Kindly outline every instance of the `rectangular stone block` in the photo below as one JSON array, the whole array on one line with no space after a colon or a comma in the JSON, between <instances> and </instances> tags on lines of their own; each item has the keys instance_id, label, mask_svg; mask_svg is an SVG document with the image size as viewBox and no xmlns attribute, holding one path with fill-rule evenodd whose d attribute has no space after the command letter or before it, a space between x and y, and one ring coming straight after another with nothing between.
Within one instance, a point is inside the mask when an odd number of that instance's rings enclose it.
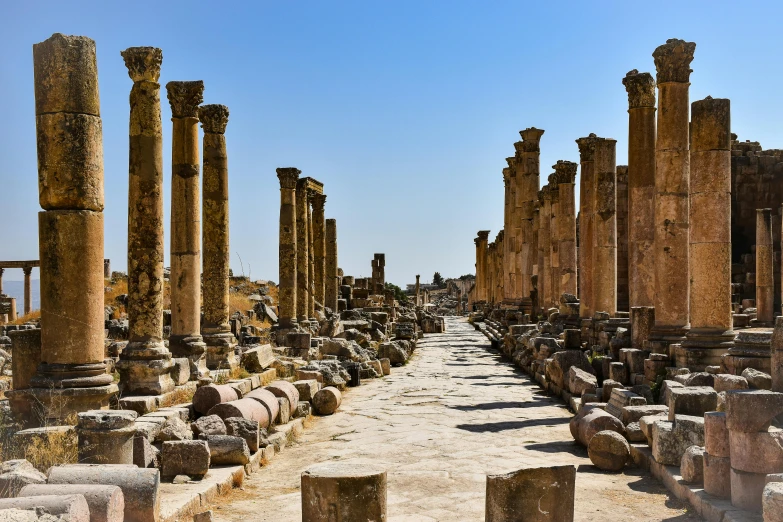
<instances>
[{"instance_id":1,"label":"rectangular stone block","mask_svg":"<svg viewBox=\"0 0 783 522\"><path fill-rule=\"evenodd\" d=\"M753 432L766 431L769 427L773 418L783 412L783 394L766 390L736 390L726 392L725 408L727 428L734 431Z\"/></svg>"},{"instance_id":2,"label":"rectangular stone block","mask_svg":"<svg viewBox=\"0 0 783 522\"><path fill-rule=\"evenodd\" d=\"M668 414L668 407L661 405L644 405L640 406L627 406L622 408L622 413L621 420L625 426L634 422L638 422L642 417L649 416L662 416Z\"/></svg>"},{"instance_id":3,"label":"rectangular stone block","mask_svg":"<svg viewBox=\"0 0 783 522\"><path fill-rule=\"evenodd\" d=\"M684 386L682 387L670 389L668 395L669 421L675 421L675 415L682 415L703 416L705 412L717 410L717 394L713 388L705 386Z\"/></svg>"},{"instance_id":4,"label":"rectangular stone block","mask_svg":"<svg viewBox=\"0 0 783 522\"><path fill-rule=\"evenodd\" d=\"M30 380L36 372L38 365L41 361L41 329L20 330L9 332L13 355L11 369L12 367L12 388L15 390L25 389L29 387Z\"/></svg>"},{"instance_id":5,"label":"rectangular stone block","mask_svg":"<svg viewBox=\"0 0 783 522\"><path fill-rule=\"evenodd\" d=\"M675 421L658 421L652 424L652 451L654 459L660 464L674 466L680 466L682 456L687 448L693 445L704 446L704 422L702 417L678 415Z\"/></svg>"},{"instance_id":6,"label":"rectangular stone block","mask_svg":"<svg viewBox=\"0 0 783 522\"><path fill-rule=\"evenodd\" d=\"M705 492L720 498L731 498L730 457L715 457L706 452L703 455L703 483Z\"/></svg>"},{"instance_id":7,"label":"rectangular stone block","mask_svg":"<svg viewBox=\"0 0 783 522\"><path fill-rule=\"evenodd\" d=\"M299 400L306 401L310 402L314 396L319 390L320 388L318 384L318 381L314 379L308 380L300 380L293 383L299 393Z\"/></svg>"},{"instance_id":8,"label":"rectangular stone block","mask_svg":"<svg viewBox=\"0 0 783 522\"><path fill-rule=\"evenodd\" d=\"M572 465L535 468L529 468L502 475L487 475L485 515L485 522L516 522L522 519L520 515L526 513L530 514L547 513L545 518L535 517L530 520L573 522L574 516L575 483L576 469Z\"/></svg>"}]
</instances>

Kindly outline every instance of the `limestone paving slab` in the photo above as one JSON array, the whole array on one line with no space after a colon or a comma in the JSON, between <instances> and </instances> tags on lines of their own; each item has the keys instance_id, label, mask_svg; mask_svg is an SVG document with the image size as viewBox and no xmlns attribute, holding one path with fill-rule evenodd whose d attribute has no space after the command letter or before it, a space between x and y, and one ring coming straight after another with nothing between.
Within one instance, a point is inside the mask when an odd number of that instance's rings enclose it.
<instances>
[{"instance_id":1,"label":"limestone paving slab","mask_svg":"<svg viewBox=\"0 0 783 522\"><path fill-rule=\"evenodd\" d=\"M301 437L259 472L245 479L242 490L235 489L213 509L216 521L301 521L300 475L305 469L322 462L351 462L384 467L388 474L388 521L484 521L486 474L506 473L523 467L574 464L577 468L575 521L626 521L701 520L687 503L677 499L649 473L629 465L622 473L603 473L590 463L586 450L573 441L568 426L571 415L560 400L546 394L530 379L490 349L487 339L463 319L447 318L447 333L426 335L407 365L393 369L389 377L369 380L345 394L339 411L327 417L314 418Z\"/></svg>"}]
</instances>

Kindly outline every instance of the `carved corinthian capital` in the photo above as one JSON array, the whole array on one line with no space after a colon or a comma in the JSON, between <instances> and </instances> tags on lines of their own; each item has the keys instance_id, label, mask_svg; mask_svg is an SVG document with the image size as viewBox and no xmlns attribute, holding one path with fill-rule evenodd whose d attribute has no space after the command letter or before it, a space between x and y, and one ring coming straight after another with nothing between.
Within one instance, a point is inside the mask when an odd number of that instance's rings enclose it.
<instances>
[{"instance_id":1,"label":"carved corinthian capital","mask_svg":"<svg viewBox=\"0 0 783 522\"><path fill-rule=\"evenodd\" d=\"M162 50L154 47L132 47L121 52L130 77L134 82L145 81L157 82L159 78L162 61Z\"/></svg>"},{"instance_id":2,"label":"carved corinthian capital","mask_svg":"<svg viewBox=\"0 0 783 522\"><path fill-rule=\"evenodd\" d=\"M696 46L694 42L687 42L677 39L669 39L665 44L660 46L653 52L653 56L657 72L657 83L672 82L676 82L685 83L689 82L689 76L692 71L689 66L693 59Z\"/></svg>"},{"instance_id":3,"label":"carved corinthian capital","mask_svg":"<svg viewBox=\"0 0 783 522\"><path fill-rule=\"evenodd\" d=\"M171 107L173 118L197 118L199 106L203 101L204 82L200 81L172 81L166 84L167 93L167 97Z\"/></svg>"},{"instance_id":4,"label":"carved corinthian capital","mask_svg":"<svg viewBox=\"0 0 783 522\"><path fill-rule=\"evenodd\" d=\"M229 117L229 111L227 106L216 104L204 105L200 107L198 114L205 133L224 134L225 132Z\"/></svg>"},{"instance_id":5,"label":"carved corinthian capital","mask_svg":"<svg viewBox=\"0 0 783 522\"><path fill-rule=\"evenodd\" d=\"M650 73L640 73L635 69L626 74L622 81L628 94L629 108L651 107L655 107L655 81Z\"/></svg>"},{"instance_id":6,"label":"carved corinthian capital","mask_svg":"<svg viewBox=\"0 0 783 522\"><path fill-rule=\"evenodd\" d=\"M575 179L577 171L577 164L573 162L561 160L558 160L556 164L551 167L555 170L555 180L558 185L561 184L575 183Z\"/></svg>"},{"instance_id":7,"label":"carved corinthian capital","mask_svg":"<svg viewBox=\"0 0 783 522\"><path fill-rule=\"evenodd\" d=\"M279 181L282 188L287 189L295 189L298 181L301 170L296 168L290 167L288 168L277 168L276 170Z\"/></svg>"}]
</instances>

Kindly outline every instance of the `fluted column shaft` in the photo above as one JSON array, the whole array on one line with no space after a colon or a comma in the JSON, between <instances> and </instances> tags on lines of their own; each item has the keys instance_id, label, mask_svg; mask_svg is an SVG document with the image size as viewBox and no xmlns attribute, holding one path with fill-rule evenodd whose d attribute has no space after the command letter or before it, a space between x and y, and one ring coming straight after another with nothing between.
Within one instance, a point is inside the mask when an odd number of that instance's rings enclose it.
<instances>
[{"instance_id":1,"label":"fluted column shaft","mask_svg":"<svg viewBox=\"0 0 783 522\"><path fill-rule=\"evenodd\" d=\"M330 308L333 312L337 312L338 308L338 255L337 240L336 219L325 219L325 250L326 254L325 261L325 297L324 306Z\"/></svg>"},{"instance_id":2,"label":"fluted column shaft","mask_svg":"<svg viewBox=\"0 0 783 522\"><path fill-rule=\"evenodd\" d=\"M655 262L654 251L655 229L655 150L656 134L655 81L650 73L640 73L636 70L631 70L622 81L628 93L629 106L628 157L628 259L629 299L630 307L647 307L654 306L655 285Z\"/></svg>"},{"instance_id":3,"label":"fluted column shaft","mask_svg":"<svg viewBox=\"0 0 783 522\"><path fill-rule=\"evenodd\" d=\"M688 327L690 282L689 271L689 180L690 164L689 137L689 75L695 44L677 40L669 40L653 53L657 71L658 98L656 151L655 202L655 323L650 336L656 343L652 348L661 352L667 344L680 341Z\"/></svg>"},{"instance_id":4,"label":"fluted column shaft","mask_svg":"<svg viewBox=\"0 0 783 522\"><path fill-rule=\"evenodd\" d=\"M229 116L228 108L224 105L205 105L199 108L199 118L202 124L203 134L203 209L203 305L204 319L202 331L207 347L207 366L211 369L234 369L238 364L234 351L236 340L231 331L230 321L229 294L230 247L229 240L229 204L228 165L225 132Z\"/></svg>"},{"instance_id":5,"label":"fluted column shaft","mask_svg":"<svg viewBox=\"0 0 783 522\"><path fill-rule=\"evenodd\" d=\"M593 299L595 312L606 312L615 317L617 310L617 234L616 211L616 141L611 139L596 138L595 143L594 170L594 219L593 270Z\"/></svg>"},{"instance_id":6,"label":"fluted column shaft","mask_svg":"<svg viewBox=\"0 0 783 522\"><path fill-rule=\"evenodd\" d=\"M278 168L276 172L280 183L281 198L279 240L279 288L278 307L279 323L281 328L291 328L295 325L297 317L297 290L298 260L296 188L301 170L294 168Z\"/></svg>"},{"instance_id":7,"label":"fluted column shaft","mask_svg":"<svg viewBox=\"0 0 783 522\"><path fill-rule=\"evenodd\" d=\"M205 373L205 347L201 335L201 237L199 137L198 128L198 106L203 100L203 81L177 81L166 84L172 112L172 172L170 280L171 296L171 334L169 342L170 351L176 356L187 357L191 360L192 376L196 378Z\"/></svg>"},{"instance_id":8,"label":"fluted column shaft","mask_svg":"<svg viewBox=\"0 0 783 522\"><path fill-rule=\"evenodd\" d=\"M296 189L296 222L297 232L296 236L297 246L297 317L300 322L309 319L310 283L309 238L310 234L309 213L309 206L306 180L299 179Z\"/></svg>"},{"instance_id":9,"label":"fluted column shaft","mask_svg":"<svg viewBox=\"0 0 783 522\"><path fill-rule=\"evenodd\" d=\"M164 394L173 389L174 383L169 374L172 365L171 356L163 341L163 275L164 253L163 196L163 153L159 79L162 56L160 49L149 47L134 47L121 53L134 83L130 95L129 209L128 222L128 297L129 343L121 354L118 369L124 394Z\"/></svg>"}]
</instances>

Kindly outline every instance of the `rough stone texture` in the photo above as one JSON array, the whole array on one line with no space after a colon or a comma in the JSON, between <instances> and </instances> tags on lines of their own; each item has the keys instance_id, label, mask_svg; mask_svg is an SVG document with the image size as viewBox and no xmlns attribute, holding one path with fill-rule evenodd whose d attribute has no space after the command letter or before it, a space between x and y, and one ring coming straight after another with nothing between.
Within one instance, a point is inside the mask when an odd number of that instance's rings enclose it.
<instances>
[{"instance_id":1,"label":"rough stone texture","mask_svg":"<svg viewBox=\"0 0 783 522\"><path fill-rule=\"evenodd\" d=\"M90 511L84 496L79 494L72 495L49 495L41 496L0 499L0 514L7 509L35 510L37 508L42 508L44 513L57 516L59 515L69 522L90 522Z\"/></svg>"},{"instance_id":2,"label":"rough stone texture","mask_svg":"<svg viewBox=\"0 0 783 522\"><path fill-rule=\"evenodd\" d=\"M195 411L205 416L211 408L218 404L235 400L239 398L237 391L229 385L219 385L209 384L198 388L195 393L192 400Z\"/></svg>"},{"instance_id":3,"label":"rough stone texture","mask_svg":"<svg viewBox=\"0 0 783 522\"><path fill-rule=\"evenodd\" d=\"M743 370L742 375L747 381L751 388L763 390L772 390L772 379L770 375L750 367Z\"/></svg>"},{"instance_id":4,"label":"rough stone texture","mask_svg":"<svg viewBox=\"0 0 783 522\"><path fill-rule=\"evenodd\" d=\"M717 407L717 394L714 389L704 386L684 386L686 387L670 389L668 397L669 421L675 421L675 415L690 415L701 416L706 412L711 411L715 411Z\"/></svg>"},{"instance_id":5,"label":"rough stone texture","mask_svg":"<svg viewBox=\"0 0 783 522\"><path fill-rule=\"evenodd\" d=\"M387 487L386 472L373 466L367 465L358 466L339 463L329 463L312 467L302 473L301 478L302 504L302 522L328 522L333 519L348 522L359 522L371 520L386 520L387 496L386 491Z\"/></svg>"},{"instance_id":6,"label":"rough stone texture","mask_svg":"<svg viewBox=\"0 0 783 522\"><path fill-rule=\"evenodd\" d=\"M208 444L211 456L211 463L214 465L243 465L248 463L250 459L250 451L247 443L244 438L238 436L222 435L204 436Z\"/></svg>"},{"instance_id":7,"label":"rough stone texture","mask_svg":"<svg viewBox=\"0 0 783 522\"><path fill-rule=\"evenodd\" d=\"M682 456L689 447L693 445L704 446L704 418L684 415L677 415L676 421L656 421L652 427L652 453L657 463L666 465L677 466L681 464Z\"/></svg>"},{"instance_id":8,"label":"rough stone texture","mask_svg":"<svg viewBox=\"0 0 783 522\"><path fill-rule=\"evenodd\" d=\"M276 172L280 183L281 193L279 240L279 300L278 313L280 320L280 326L284 328L291 328L296 321L297 303L297 266L298 260L297 243L296 187L301 170L294 168L278 168Z\"/></svg>"},{"instance_id":9,"label":"rough stone texture","mask_svg":"<svg viewBox=\"0 0 783 522\"><path fill-rule=\"evenodd\" d=\"M684 481L689 483L698 484L703 483L704 453L704 448L695 445L688 448L682 456L680 467L680 473Z\"/></svg>"},{"instance_id":10,"label":"rough stone texture","mask_svg":"<svg viewBox=\"0 0 783 522\"><path fill-rule=\"evenodd\" d=\"M624 434L624 427L621 421L616 417L598 408L595 408L586 412L584 416L576 416L572 421L573 425L572 434L575 433L574 438L583 446L588 447L591 439L597 432L609 430L614 431L620 434Z\"/></svg>"},{"instance_id":11,"label":"rough stone texture","mask_svg":"<svg viewBox=\"0 0 783 522\"><path fill-rule=\"evenodd\" d=\"M299 399L303 401L311 401L313 397L319 390L318 381L314 379L310 380L300 380L293 383L299 394Z\"/></svg>"},{"instance_id":12,"label":"rough stone texture","mask_svg":"<svg viewBox=\"0 0 783 522\"><path fill-rule=\"evenodd\" d=\"M764 431L768 429L773 418L783 412L783 393L772 392L765 390L738 390L727 392L725 405L727 430L750 433Z\"/></svg>"},{"instance_id":13,"label":"rough stone texture","mask_svg":"<svg viewBox=\"0 0 783 522\"><path fill-rule=\"evenodd\" d=\"M265 388L277 397L284 397L288 400L292 410L296 409L299 399L299 393L296 387L288 381L275 381L266 386Z\"/></svg>"},{"instance_id":14,"label":"rough stone texture","mask_svg":"<svg viewBox=\"0 0 783 522\"><path fill-rule=\"evenodd\" d=\"M711 455L717 457L730 457L729 434L726 425L726 414L723 412L706 412L704 416L705 444L705 451Z\"/></svg>"},{"instance_id":15,"label":"rough stone texture","mask_svg":"<svg viewBox=\"0 0 783 522\"><path fill-rule=\"evenodd\" d=\"M783 431L776 428L770 428L764 432L748 433L731 430L729 432L729 442L732 468L743 472L767 474L783 472Z\"/></svg>"},{"instance_id":16,"label":"rough stone texture","mask_svg":"<svg viewBox=\"0 0 783 522\"><path fill-rule=\"evenodd\" d=\"M535 521L572 522L574 518L575 488L576 470L572 465L557 466L522 469L508 474L487 476L485 522L509 522L520 520L520 514L525 513L528 520Z\"/></svg>"},{"instance_id":17,"label":"rough stone texture","mask_svg":"<svg viewBox=\"0 0 783 522\"><path fill-rule=\"evenodd\" d=\"M719 393L725 391L744 389L748 389L748 382L744 377L727 374L718 374L714 376L714 385L715 391Z\"/></svg>"},{"instance_id":18,"label":"rough stone texture","mask_svg":"<svg viewBox=\"0 0 783 522\"><path fill-rule=\"evenodd\" d=\"M720 498L730 498L731 494L730 465L730 457L715 457L706 452L703 455L703 480L705 492Z\"/></svg>"},{"instance_id":19,"label":"rough stone texture","mask_svg":"<svg viewBox=\"0 0 783 522\"><path fill-rule=\"evenodd\" d=\"M222 418L216 415L206 415L191 423L191 428L195 436L198 436L202 434L209 435L223 435L227 434L227 428L226 424Z\"/></svg>"},{"instance_id":20,"label":"rough stone texture","mask_svg":"<svg viewBox=\"0 0 783 522\"><path fill-rule=\"evenodd\" d=\"M268 410L261 402L249 397L245 397L234 401L218 404L209 410L209 415L216 415L223 419L234 417L239 417L257 421L262 426L269 426L270 420Z\"/></svg>"},{"instance_id":21,"label":"rough stone texture","mask_svg":"<svg viewBox=\"0 0 783 522\"><path fill-rule=\"evenodd\" d=\"M595 373L585 354L579 350L565 350L556 353L552 356L552 360L547 367L547 372L550 379L554 384L560 388L565 388L566 377L571 367L575 366L579 369L591 374Z\"/></svg>"},{"instance_id":22,"label":"rough stone texture","mask_svg":"<svg viewBox=\"0 0 783 522\"><path fill-rule=\"evenodd\" d=\"M279 416L279 403L276 396L268 390L261 388L256 389L247 394L246 398L250 398L259 402L266 408L269 419L266 425L262 422L259 423L261 428L267 428L271 422L272 422Z\"/></svg>"},{"instance_id":23,"label":"rough stone texture","mask_svg":"<svg viewBox=\"0 0 783 522\"><path fill-rule=\"evenodd\" d=\"M603 470L610 471L621 471L630 457L630 446L624 437L615 431L607 430L596 433L590 440L588 446L588 454L591 461L594 465Z\"/></svg>"},{"instance_id":24,"label":"rough stone texture","mask_svg":"<svg viewBox=\"0 0 783 522\"><path fill-rule=\"evenodd\" d=\"M161 454L161 476L164 477L172 478L178 475L186 475L192 478L201 478L208 472L210 465L210 448L206 441L202 440L186 440L182 441L168 441L163 443Z\"/></svg>"},{"instance_id":25,"label":"rough stone texture","mask_svg":"<svg viewBox=\"0 0 783 522\"><path fill-rule=\"evenodd\" d=\"M772 482L766 484L762 493L762 509L765 522L783 522L783 483L779 482Z\"/></svg>"},{"instance_id":26,"label":"rough stone texture","mask_svg":"<svg viewBox=\"0 0 783 522\"><path fill-rule=\"evenodd\" d=\"M312 401L313 408L318 415L330 415L337 411L342 401L342 396L339 390L334 387L329 386L322 389L315 394Z\"/></svg>"},{"instance_id":27,"label":"rough stone texture","mask_svg":"<svg viewBox=\"0 0 783 522\"><path fill-rule=\"evenodd\" d=\"M160 506L159 485L159 473L157 469L141 469L134 466L122 465L87 465L72 464L52 467L48 472L48 484L76 484L115 485L122 489L125 503L124 522L144 522L157 521L159 517Z\"/></svg>"},{"instance_id":28,"label":"rough stone texture","mask_svg":"<svg viewBox=\"0 0 783 522\"><path fill-rule=\"evenodd\" d=\"M37 470L34 466L24 459L15 459L3 462L0 466L0 498L9 498L16 497L23 488L28 485L41 484L46 482L46 476Z\"/></svg>"},{"instance_id":29,"label":"rough stone texture","mask_svg":"<svg viewBox=\"0 0 783 522\"><path fill-rule=\"evenodd\" d=\"M178 417L170 417L165 423L157 436L157 440L165 442L166 441L172 441L191 440L193 437L193 433L188 425Z\"/></svg>"},{"instance_id":30,"label":"rough stone texture","mask_svg":"<svg viewBox=\"0 0 783 522\"><path fill-rule=\"evenodd\" d=\"M578 368L579 367L573 366L568 370L568 389L571 394L580 398L585 391L590 392L594 391L597 387L598 383L596 376Z\"/></svg>"},{"instance_id":31,"label":"rough stone texture","mask_svg":"<svg viewBox=\"0 0 783 522\"><path fill-rule=\"evenodd\" d=\"M38 484L26 486L20 493L21 497L31 497L51 495L82 495L86 500L89 510L89 522L116 522L123 519L124 505L124 497L121 489L117 486L85 485L59 485Z\"/></svg>"},{"instance_id":32,"label":"rough stone texture","mask_svg":"<svg viewBox=\"0 0 783 522\"><path fill-rule=\"evenodd\" d=\"M250 452L255 453L259 447L259 423L253 420L236 417L226 419L225 423L227 430L227 435L235 436L244 439L248 446Z\"/></svg>"},{"instance_id":33,"label":"rough stone texture","mask_svg":"<svg viewBox=\"0 0 783 522\"><path fill-rule=\"evenodd\" d=\"M733 506L746 510L760 512L762 509L762 497L764 488L766 484L766 476L762 474L748 473L736 470L732 467L730 471L731 495L731 502Z\"/></svg>"}]
</instances>

